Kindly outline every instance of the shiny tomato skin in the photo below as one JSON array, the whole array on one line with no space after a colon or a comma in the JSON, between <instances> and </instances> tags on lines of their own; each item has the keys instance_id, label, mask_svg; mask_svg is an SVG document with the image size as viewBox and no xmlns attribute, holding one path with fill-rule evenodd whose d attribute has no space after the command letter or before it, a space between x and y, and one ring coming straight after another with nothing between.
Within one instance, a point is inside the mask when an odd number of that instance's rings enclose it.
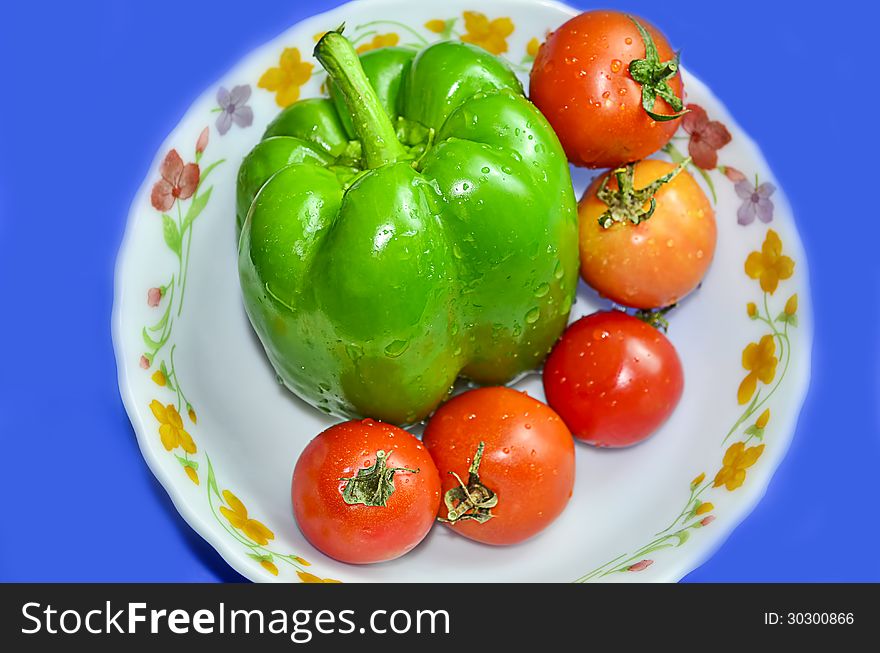
<instances>
[{"instance_id":1,"label":"shiny tomato skin","mask_svg":"<svg viewBox=\"0 0 880 653\"><path fill-rule=\"evenodd\" d=\"M413 549L428 533L437 515L441 495L439 475L431 457L418 439L402 429L385 423L364 419L340 423L322 432L308 444L298 460L293 474L292 497L295 518L303 534L318 550L339 561L356 564L374 563L394 559ZM380 450L388 453L388 466L418 469L419 473L397 472L394 476L394 489L385 506L351 505L344 502L342 491L347 483L339 479L354 477L358 470L373 465Z\"/></svg>"},{"instance_id":2,"label":"shiny tomato skin","mask_svg":"<svg viewBox=\"0 0 880 653\"><path fill-rule=\"evenodd\" d=\"M548 402L562 418L578 440L600 447L626 447L642 441L658 429L673 412L683 392L684 382L681 362L671 342L657 329L634 317L620 311L606 311L592 314L573 323L557 343L545 363L543 381Z\"/></svg>"},{"instance_id":3,"label":"shiny tomato skin","mask_svg":"<svg viewBox=\"0 0 880 653\"><path fill-rule=\"evenodd\" d=\"M569 20L549 36L537 54L530 76L530 98L553 126L570 161L575 165L593 168L610 168L645 158L665 145L679 127L681 118L660 122L653 120L641 105L642 88L629 74L630 61L645 58L645 45L632 19L623 12L599 10L583 13ZM653 37L661 62L674 58L674 52L663 33L643 19L635 18ZM677 97L684 100L680 71L668 82ZM653 112L672 116L675 112L665 101L657 97Z\"/></svg>"},{"instance_id":4,"label":"shiny tomato skin","mask_svg":"<svg viewBox=\"0 0 880 653\"><path fill-rule=\"evenodd\" d=\"M656 208L653 216L637 225L630 223L616 223L607 229L599 224L599 218L608 208L596 195L606 174L597 178L586 191L579 204L579 234L581 277L601 295L621 305L643 309L662 308L676 303L696 288L704 277L714 256L717 236L715 214L709 199L688 171L683 171L655 193ZM673 163L650 159L635 164L634 188L642 188L674 168ZM617 183L612 175L608 188L617 189Z\"/></svg>"},{"instance_id":5,"label":"shiny tomato skin","mask_svg":"<svg viewBox=\"0 0 880 653\"><path fill-rule=\"evenodd\" d=\"M490 510L494 516L483 524L473 520L462 520L448 526L466 537L486 544L499 545L515 544L536 535L556 519L566 506L572 494L575 470L574 445L570 432L558 415L546 405L521 392L505 387L486 387L465 392L442 405L428 423L423 439L440 472L443 493L459 485L449 471L455 471L467 484L469 466L481 441L486 445L479 471L481 483L497 494L499 504ZM441 502L440 516L445 517L449 511Z\"/></svg>"}]
</instances>

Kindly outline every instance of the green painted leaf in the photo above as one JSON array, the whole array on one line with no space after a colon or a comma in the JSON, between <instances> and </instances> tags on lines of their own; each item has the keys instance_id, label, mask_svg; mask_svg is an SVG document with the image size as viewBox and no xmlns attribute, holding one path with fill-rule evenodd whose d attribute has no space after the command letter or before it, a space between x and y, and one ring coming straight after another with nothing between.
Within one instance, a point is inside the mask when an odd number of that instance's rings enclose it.
<instances>
[{"instance_id":1,"label":"green painted leaf","mask_svg":"<svg viewBox=\"0 0 880 653\"><path fill-rule=\"evenodd\" d=\"M197 192L201 187L204 183L207 178L214 169L221 164L225 162L225 159L221 159L209 165L201 171L199 183L197 187Z\"/></svg>"},{"instance_id":2,"label":"green painted leaf","mask_svg":"<svg viewBox=\"0 0 880 653\"><path fill-rule=\"evenodd\" d=\"M764 435L764 429L761 428L754 424L745 429L745 435L756 437L757 439L762 440Z\"/></svg>"},{"instance_id":3,"label":"green painted leaf","mask_svg":"<svg viewBox=\"0 0 880 653\"><path fill-rule=\"evenodd\" d=\"M193 460L189 460L179 455L175 454L175 457L178 461L183 467L189 467L197 471L199 467L198 462Z\"/></svg>"},{"instance_id":4,"label":"green painted leaf","mask_svg":"<svg viewBox=\"0 0 880 653\"><path fill-rule=\"evenodd\" d=\"M717 204L717 196L714 184L708 172L694 165L693 167L698 171L708 187L712 195L713 204ZM672 143L668 143L663 149L670 157L673 163L679 164L686 158ZM750 318L753 319L757 319L757 316Z\"/></svg>"},{"instance_id":5,"label":"green painted leaf","mask_svg":"<svg viewBox=\"0 0 880 653\"><path fill-rule=\"evenodd\" d=\"M151 332L161 332L164 328L167 323L170 312L170 301L165 310L161 319L154 325L148 328Z\"/></svg>"},{"instance_id":6,"label":"green painted leaf","mask_svg":"<svg viewBox=\"0 0 880 653\"><path fill-rule=\"evenodd\" d=\"M181 242L181 235L173 218L166 214L162 214L163 226L163 234L166 245L179 257L180 256Z\"/></svg>"},{"instance_id":7,"label":"green painted leaf","mask_svg":"<svg viewBox=\"0 0 880 653\"><path fill-rule=\"evenodd\" d=\"M172 380L172 375L168 372L164 359L160 365L160 371L164 374L165 378L166 384L172 391L176 392L177 388Z\"/></svg>"},{"instance_id":8,"label":"green painted leaf","mask_svg":"<svg viewBox=\"0 0 880 653\"><path fill-rule=\"evenodd\" d=\"M251 553L247 553L248 556L258 562L272 562L273 558L271 554L263 555Z\"/></svg>"},{"instance_id":9,"label":"green painted leaf","mask_svg":"<svg viewBox=\"0 0 880 653\"><path fill-rule=\"evenodd\" d=\"M208 475L207 484L209 491L213 491L217 497L222 499L216 480L212 464L207 454L205 454L206 460L208 464Z\"/></svg>"},{"instance_id":10,"label":"green painted leaf","mask_svg":"<svg viewBox=\"0 0 880 653\"><path fill-rule=\"evenodd\" d=\"M797 314L790 315L783 310L775 319L776 322L785 323L791 326L796 327L798 323L797 318Z\"/></svg>"},{"instance_id":11,"label":"green painted leaf","mask_svg":"<svg viewBox=\"0 0 880 653\"><path fill-rule=\"evenodd\" d=\"M194 196L184 218L181 231L185 233L190 227L194 221L203 210L209 201L213 187L210 187L202 194Z\"/></svg>"},{"instance_id":12,"label":"green painted leaf","mask_svg":"<svg viewBox=\"0 0 880 653\"><path fill-rule=\"evenodd\" d=\"M162 346L162 343L155 340L149 335L146 328L143 328L142 333L143 340L145 344L149 350L154 351L158 349Z\"/></svg>"}]
</instances>

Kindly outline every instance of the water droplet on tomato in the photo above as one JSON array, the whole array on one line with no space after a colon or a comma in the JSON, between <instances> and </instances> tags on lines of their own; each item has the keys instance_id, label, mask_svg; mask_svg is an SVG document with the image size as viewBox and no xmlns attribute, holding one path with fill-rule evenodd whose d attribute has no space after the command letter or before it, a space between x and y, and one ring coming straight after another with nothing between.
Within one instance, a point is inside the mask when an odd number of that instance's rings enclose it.
<instances>
[{"instance_id":1,"label":"water droplet on tomato","mask_svg":"<svg viewBox=\"0 0 880 653\"><path fill-rule=\"evenodd\" d=\"M619 72L622 66L622 62L618 59L614 59L611 63L611 72L615 73Z\"/></svg>"}]
</instances>

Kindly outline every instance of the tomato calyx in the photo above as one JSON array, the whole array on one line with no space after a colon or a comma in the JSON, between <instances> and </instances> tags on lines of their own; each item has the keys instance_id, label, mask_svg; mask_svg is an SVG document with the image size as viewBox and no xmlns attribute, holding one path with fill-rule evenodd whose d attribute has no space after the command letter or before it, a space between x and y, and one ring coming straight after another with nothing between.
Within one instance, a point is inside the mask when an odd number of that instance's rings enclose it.
<instances>
[{"instance_id":1,"label":"tomato calyx","mask_svg":"<svg viewBox=\"0 0 880 653\"><path fill-rule=\"evenodd\" d=\"M444 496L444 501L447 508L447 518L438 517L438 521L446 523L453 523L463 520L474 520L481 524L494 517L490 510L498 504L498 499L496 493L485 486L480 482L479 469L485 446L481 440L469 469L469 475L467 484L453 471L448 472L455 477L459 485L447 491Z\"/></svg>"},{"instance_id":2,"label":"tomato calyx","mask_svg":"<svg viewBox=\"0 0 880 653\"><path fill-rule=\"evenodd\" d=\"M636 311L633 316L640 320L664 333L668 333L669 322L666 316L672 309L676 308L677 304L672 304L666 307L658 309L646 310L641 309Z\"/></svg>"},{"instance_id":3,"label":"tomato calyx","mask_svg":"<svg viewBox=\"0 0 880 653\"><path fill-rule=\"evenodd\" d=\"M630 222L635 225L647 220L652 216L656 208L655 193L665 184L673 179L684 170L691 161L691 157L687 157L668 173L657 179L647 186L639 189L634 189L634 163L616 169L606 176L597 192L596 197L608 206L608 210L601 214L598 219L599 225L604 228L610 228L615 222L620 223ZM614 190L610 189L608 184L612 174L617 180L618 188ZM648 209L644 208L645 203L649 203Z\"/></svg>"},{"instance_id":4,"label":"tomato calyx","mask_svg":"<svg viewBox=\"0 0 880 653\"><path fill-rule=\"evenodd\" d=\"M689 112L684 107L683 100L677 96L667 81L672 78L678 73L680 66L680 52L676 52L672 60L661 62L653 39L648 31L633 17L629 16L630 20L636 25L645 46L646 52L645 58L632 60L629 65L629 72L634 81L640 84L642 88L642 106L646 113L654 120L660 122L670 121L678 118ZM677 113L673 114L660 114L653 111L657 96L664 100Z\"/></svg>"},{"instance_id":5,"label":"tomato calyx","mask_svg":"<svg viewBox=\"0 0 880 653\"><path fill-rule=\"evenodd\" d=\"M376 455L376 461L372 466L359 469L354 477L343 477L338 480L348 481L342 491L344 503L351 505L359 504L373 507L378 506L385 507L389 498L394 493L394 474L400 472L419 473L419 469L412 469L404 467L388 467L388 459L390 455L383 450L377 450Z\"/></svg>"}]
</instances>

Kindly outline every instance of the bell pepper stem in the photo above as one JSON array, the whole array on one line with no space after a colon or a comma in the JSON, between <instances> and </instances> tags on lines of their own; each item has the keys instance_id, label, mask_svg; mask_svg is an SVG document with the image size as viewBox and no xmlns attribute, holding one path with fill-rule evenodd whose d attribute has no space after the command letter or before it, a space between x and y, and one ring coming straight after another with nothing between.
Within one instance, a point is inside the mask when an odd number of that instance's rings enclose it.
<instances>
[{"instance_id":1,"label":"bell pepper stem","mask_svg":"<svg viewBox=\"0 0 880 653\"><path fill-rule=\"evenodd\" d=\"M368 168L372 169L400 160L405 155L405 151L397 136L393 125L361 66L358 55L349 40L343 36L341 29L326 33L315 46L314 55L327 72L330 79L342 94L351 117L356 134L362 145L363 155Z\"/></svg>"}]
</instances>

